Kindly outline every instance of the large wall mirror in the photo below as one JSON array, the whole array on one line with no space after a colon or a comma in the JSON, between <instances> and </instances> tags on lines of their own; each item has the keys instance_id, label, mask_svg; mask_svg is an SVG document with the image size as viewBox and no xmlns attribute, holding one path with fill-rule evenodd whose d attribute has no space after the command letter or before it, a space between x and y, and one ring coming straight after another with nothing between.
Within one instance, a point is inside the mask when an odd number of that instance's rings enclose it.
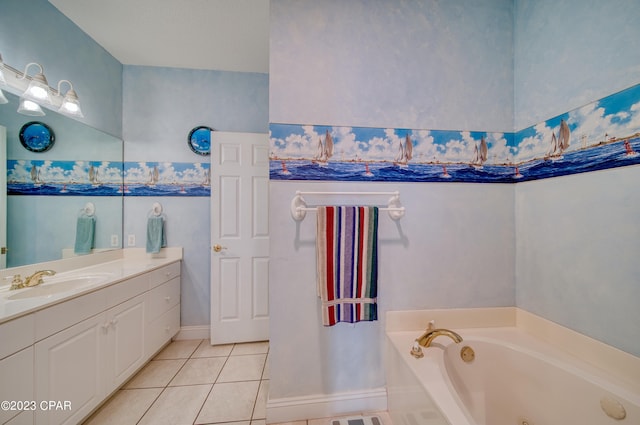
<instances>
[{"instance_id":1,"label":"large wall mirror","mask_svg":"<svg viewBox=\"0 0 640 425\"><path fill-rule=\"evenodd\" d=\"M54 260L76 255L76 228L78 220L86 214L86 205L94 206L95 227L92 252L121 248L123 229L122 166L123 156L123 142L119 139L50 110L45 110L46 116L32 117L17 113L18 97L5 92L9 103L0 105L0 125L6 128L6 145L0 148L6 149L7 167L7 198L5 205L0 206L0 214L6 214L6 267L14 267ZM34 152L24 147L19 134L26 123L38 121L51 129L55 136L55 143L46 151Z\"/></svg>"}]
</instances>

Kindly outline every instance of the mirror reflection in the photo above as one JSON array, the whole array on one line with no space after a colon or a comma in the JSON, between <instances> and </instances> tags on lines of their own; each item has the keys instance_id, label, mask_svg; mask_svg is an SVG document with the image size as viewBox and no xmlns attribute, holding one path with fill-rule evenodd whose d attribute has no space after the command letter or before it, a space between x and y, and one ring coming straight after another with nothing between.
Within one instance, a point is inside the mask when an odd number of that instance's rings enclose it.
<instances>
[{"instance_id":1,"label":"mirror reflection","mask_svg":"<svg viewBox=\"0 0 640 425\"><path fill-rule=\"evenodd\" d=\"M40 262L56 260L67 257L122 247L123 214L122 177L123 143L119 139L50 110L45 110L46 115L41 117L30 117L17 113L18 97L9 93L5 93L9 103L0 105L0 125L6 128L7 188L7 204L0 206L0 214L6 215L6 267L15 267ZM20 131L25 124L33 121L42 122L55 132L55 144L48 150L41 152L26 150L20 140ZM93 204L95 225L92 235L82 229L82 222L86 215L86 204Z\"/></svg>"}]
</instances>

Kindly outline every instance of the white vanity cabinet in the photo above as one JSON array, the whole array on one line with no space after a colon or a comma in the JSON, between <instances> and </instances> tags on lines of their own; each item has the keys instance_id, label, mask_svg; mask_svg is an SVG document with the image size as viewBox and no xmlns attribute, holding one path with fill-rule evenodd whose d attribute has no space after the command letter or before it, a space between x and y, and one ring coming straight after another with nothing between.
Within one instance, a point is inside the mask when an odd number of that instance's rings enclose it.
<instances>
[{"instance_id":1,"label":"white vanity cabinet","mask_svg":"<svg viewBox=\"0 0 640 425\"><path fill-rule=\"evenodd\" d=\"M34 359L33 344L35 339L34 328L34 314L28 314L0 325L0 401L11 401L20 402L34 400L33 363ZM11 423L17 424L26 423L33 423L33 411L22 410L20 405L16 404L8 409L0 409L0 424Z\"/></svg>"},{"instance_id":2,"label":"white vanity cabinet","mask_svg":"<svg viewBox=\"0 0 640 425\"><path fill-rule=\"evenodd\" d=\"M52 411L36 409L36 424L76 424L93 409L105 397L101 376L104 372L102 368L106 346L105 312L55 334L35 344L35 399L39 402L51 400L70 403L71 409Z\"/></svg>"},{"instance_id":3,"label":"white vanity cabinet","mask_svg":"<svg viewBox=\"0 0 640 425\"><path fill-rule=\"evenodd\" d=\"M165 342L179 330L180 322L180 274L179 263L174 263L156 271L153 276L150 282L150 290L147 299L147 334L145 352L150 356L163 346Z\"/></svg>"},{"instance_id":4,"label":"white vanity cabinet","mask_svg":"<svg viewBox=\"0 0 640 425\"><path fill-rule=\"evenodd\" d=\"M134 374L180 330L180 261L175 262L83 295L78 296L0 325L0 336L14 342L11 347L0 347L0 394L3 400L35 400L38 404L34 412L0 411L0 422L39 424L47 425L79 423ZM40 404L49 401L60 402L56 405Z\"/></svg>"}]
</instances>

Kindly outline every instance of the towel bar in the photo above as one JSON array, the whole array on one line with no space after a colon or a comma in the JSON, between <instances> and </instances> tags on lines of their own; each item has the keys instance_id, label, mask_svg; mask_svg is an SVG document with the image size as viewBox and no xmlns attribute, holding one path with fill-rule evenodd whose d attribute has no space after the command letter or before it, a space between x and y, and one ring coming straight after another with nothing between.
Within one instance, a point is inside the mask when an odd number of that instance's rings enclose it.
<instances>
[{"instance_id":1,"label":"towel bar","mask_svg":"<svg viewBox=\"0 0 640 425\"><path fill-rule=\"evenodd\" d=\"M380 207L379 210L388 212L391 219L398 220L403 217L405 213L405 209L401 204L398 191L392 192L310 192L296 191L296 194L291 202L291 215L295 221L300 221L304 219L307 211L316 211L318 207L308 207L306 201L302 196L303 194L312 195L369 195L373 196L382 195L392 195L388 202L386 207Z\"/></svg>"}]
</instances>

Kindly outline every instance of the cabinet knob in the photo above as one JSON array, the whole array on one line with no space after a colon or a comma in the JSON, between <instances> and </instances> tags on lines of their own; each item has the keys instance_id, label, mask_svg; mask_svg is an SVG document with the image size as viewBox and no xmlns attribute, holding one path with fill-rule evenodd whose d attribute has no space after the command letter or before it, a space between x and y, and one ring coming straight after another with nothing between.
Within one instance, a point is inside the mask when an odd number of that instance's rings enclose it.
<instances>
[{"instance_id":1,"label":"cabinet knob","mask_svg":"<svg viewBox=\"0 0 640 425\"><path fill-rule=\"evenodd\" d=\"M165 328L165 332L169 332L171 328L170 326L166 326Z\"/></svg>"},{"instance_id":2,"label":"cabinet knob","mask_svg":"<svg viewBox=\"0 0 640 425\"><path fill-rule=\"evenodd\" d=\"M171 299L171 297L170 296L166 296L165 299L168 303Z\"/></svg>"},{"instance_id":3,"label":"cabinet knob","mask_svg":"<svg viewBox=\"0 0 640 425\"><path fill-rule=\"evenodd\" d=\"M119 319L115 318L111 320L110 324L115 327L115 326L118 322L118 320Z\"/></svg>"}]
</instances>

